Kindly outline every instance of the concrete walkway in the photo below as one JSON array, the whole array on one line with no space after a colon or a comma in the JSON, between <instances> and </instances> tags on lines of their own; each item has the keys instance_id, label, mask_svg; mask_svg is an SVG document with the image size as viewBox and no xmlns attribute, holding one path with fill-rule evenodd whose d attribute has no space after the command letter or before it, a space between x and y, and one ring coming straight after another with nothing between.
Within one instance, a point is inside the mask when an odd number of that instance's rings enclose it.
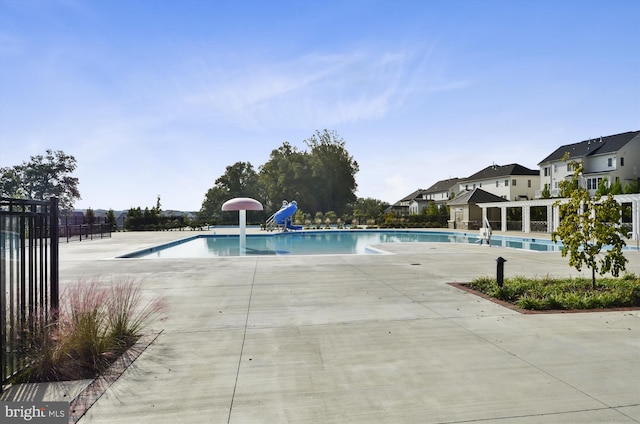
<instances>
[{"instance_id":1,"label":"concrete walkway","mask_svg":"<svg viewBox=\"0 0 640 424\"><path fill-rule=\"evenodd\" d=\"M147 296L164 296L168 303L167 319L152 325L161 335L82 417L80 424L97 423L364 423L640 423L640 313L636 311L523 315L450 286L449 282L465 282L482 275L494 275L498 255L506 258L505 276L561 276L578 275L558 253L530 252L473 245L407 243L383 245L392 255L296 256L286 257L237 257L202 259L111 259L116 256L165 241L196 233L116 233L109 239L61 245L61 278L64 284L98 276L107 283L131 276L141 280ZM629 271L640 274L640 251L628 252Z\"/></svg>"}]
</instances>

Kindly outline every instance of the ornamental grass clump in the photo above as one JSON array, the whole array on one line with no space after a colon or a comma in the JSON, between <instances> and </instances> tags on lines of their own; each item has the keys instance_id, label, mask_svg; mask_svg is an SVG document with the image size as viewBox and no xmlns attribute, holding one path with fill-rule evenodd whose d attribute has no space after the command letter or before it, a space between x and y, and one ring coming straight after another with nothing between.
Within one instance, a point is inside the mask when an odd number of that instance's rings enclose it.
<instances>
[{"instance_id":1,"label":"ornamental grass clump","mask_svg":"<svg viewBox=\"0 0 640 424\"><path fill-rule=\"evenodd\" d=\"M127 279L109 285L99 280L81 281L69 286L62 294L57 322L44 327L24 331L21 353L22 359L29 365L26 370L15 376L14 383L29 382L60 381L93 378L101 374L120 356L133 346L153 318L157 317L165 308L163 299L155 299L143 304L140 285L132 280Z\"/></svg>"},{"instance_id":2,"label":"ornamental grass clump","mask_svg":"<svg viewBox=\"0 0 640 424\"><path fill-rule=\"evenodd\" d=\"M106 311L107 327L108 331L107 338L116 349L119 352L131 346L140 335L147 323L160 311L165 307L162 298L157 298L145 304L142 301L142 294L140 286L129 280L124 280L113 285L108 292L109 296L105 307Z\"/></svg>"},{"instance_id":3,"label":"ornamental grass clump","mask_svg":"<svg viewBox=\"0 0 640 424\"><path fill-rule=\"evenodd\" d=\"M621 278L605 278L599 279L594 289L590 279L580 278L554 279L547 277L540 279L531 279L523 277L516 277L504 280L503 287L498 287L495 279L487 277L477 278L466 286L496 299L511 303L522 309L537 310L601 309L606 308L631 307L640 307L640 278L632 274L628 274Z\"/></svg>"}]
</instances>

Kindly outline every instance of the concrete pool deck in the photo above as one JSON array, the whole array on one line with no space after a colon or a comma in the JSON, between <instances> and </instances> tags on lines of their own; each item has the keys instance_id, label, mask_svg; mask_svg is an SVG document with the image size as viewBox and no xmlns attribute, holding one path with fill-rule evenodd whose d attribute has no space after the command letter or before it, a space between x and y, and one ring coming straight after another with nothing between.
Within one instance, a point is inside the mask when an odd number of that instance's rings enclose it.
<instances>
[{"instance_id":1,"label":"concrete pool deck","mask_svg":"<svg viewBox=\"0 0 640 424\"><path fill-rule=\"evenodd\" d=\"M505 276L579 275L559 253L532 252L475 245L432 243L387 244L382 248L393 255L273 256L196 259L112 259L119 255L198 233L188 232L116 233L109 239L60 244L61 285L98 276L107 283L132 276L142 281L145 295L165 297L169 306L165 320L154 322L153 329L162 333L86 413L79 423L425 423L640 423L640 311L524 315L448 285L452 282L465 282L481 275L495 275L497 256L505 257ZM46 400L61 400L73 390L53 385L29 391ZM640 274L640 251L628 251L628 271ZM18 390L5 392L3 400Z\"/></svg>"}]
</instances>

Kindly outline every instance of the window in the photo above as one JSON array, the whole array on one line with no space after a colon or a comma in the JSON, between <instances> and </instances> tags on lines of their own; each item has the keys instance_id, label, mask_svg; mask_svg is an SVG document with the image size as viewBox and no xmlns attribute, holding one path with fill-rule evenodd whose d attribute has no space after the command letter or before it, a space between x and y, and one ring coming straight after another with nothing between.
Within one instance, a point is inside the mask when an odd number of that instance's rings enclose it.
<instances>
[{"instance_id":1,"label":"window","mask_svg":"<svg viewBox=\"0 0 640 424\"><path fill-rule=\"evenodd\" d=\"M530 178L528 181L528 188L531 188L531 185L532 183Z\"/></svg>"},{"instance_id":2,"label":"window","mask_svg":"<svg viewBox=\"0 0 640 424\"><path fill-rule=\"evenodd\" d=\"M572 170L572 168L571 163L567 163L567 172L571 172Z\"/></svg>"},{"instance_id":3,"label":"window","mask_svg":"<svg viewBox=\"0 0 640 424\"><path fill-rule=\"evenodd\" d=\"M514 178L512 181L512 186L516 186L516 181Z\"/></svg>"},{"instance_id":4,"label":"window","mask_svg":"<svg viewBox=\"0 0 640 424\"><path fill-rule=\"evenodd\" d=\"M620 166L624 166L624 159L622 156L620 159Z\"/></svg>"},{"instance_id":5,"label":"window","mask_svg":"<svg viewBox=\"0 0 640 424\"><path fill-rule=\"evenodd\" d=\"M608 158L607 161L607 165L608 167L612 167L613 161L612 163L612 158Z\"/></svg>"},{"instance_id":6,"label":"window","mask_svg":"<svg viewBox=\"0 0 640 424\"><path fill-rule=\"evenodd\" d=\"M467 183L465 186L465 190L469 190L469 188L467 187L469 187Z\"/></svg>"},{"instance_id":7,"label":"window","mask_svg":"<svg viewBox=\"0 0 640 424\"><path fill-rule=\"evenodd\" d=\"M549 169L548 167L544 167L544 176L548 176L549 174Z\"/></svg>"},{"instance_id":8,"label":"window","mask_svg":"<svg viewBox=\"0 0 640 424\"><path fill-rule=\"evenodd\" d=\"M505 187L509 186L509 180L507 179L505 180L504 181Z\"/></svg>"},{"instance_id":9,"label":"window","mask_svg":"<svg viewBox=\"0 0 640 424\"><path fill-rule=\"evenodd\" d=\"M476 184L474 182L473 187L474 190L476 188Z\"/></svg>"},{"instance_id":10,"label":"window","mask_svg":"<svg viewBox=\"0 0 640 424\"><path fill-rule=\"evenodd\" d=\"M499 181L496 181L496 187L499 187Z\"/></svg>"}]
</instances>

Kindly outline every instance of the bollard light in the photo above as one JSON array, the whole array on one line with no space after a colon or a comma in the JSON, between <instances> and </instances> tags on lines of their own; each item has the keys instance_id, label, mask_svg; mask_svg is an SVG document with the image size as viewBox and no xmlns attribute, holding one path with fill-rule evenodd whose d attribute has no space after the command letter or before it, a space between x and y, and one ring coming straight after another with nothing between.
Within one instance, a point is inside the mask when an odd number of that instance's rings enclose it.
<instances>
[{"instance_id":1,"label":"bollard light","mask_svg":"<svg viewBox=\"0 0 640 424\"><path fill-rule=\"evenodd\" d=\"M501 288L503 287L504 273L504 264L507 260L502 257L498 257L496 260L497 264L497 279L496 277L498 287Z\"/></svg>"}]
</instances>

